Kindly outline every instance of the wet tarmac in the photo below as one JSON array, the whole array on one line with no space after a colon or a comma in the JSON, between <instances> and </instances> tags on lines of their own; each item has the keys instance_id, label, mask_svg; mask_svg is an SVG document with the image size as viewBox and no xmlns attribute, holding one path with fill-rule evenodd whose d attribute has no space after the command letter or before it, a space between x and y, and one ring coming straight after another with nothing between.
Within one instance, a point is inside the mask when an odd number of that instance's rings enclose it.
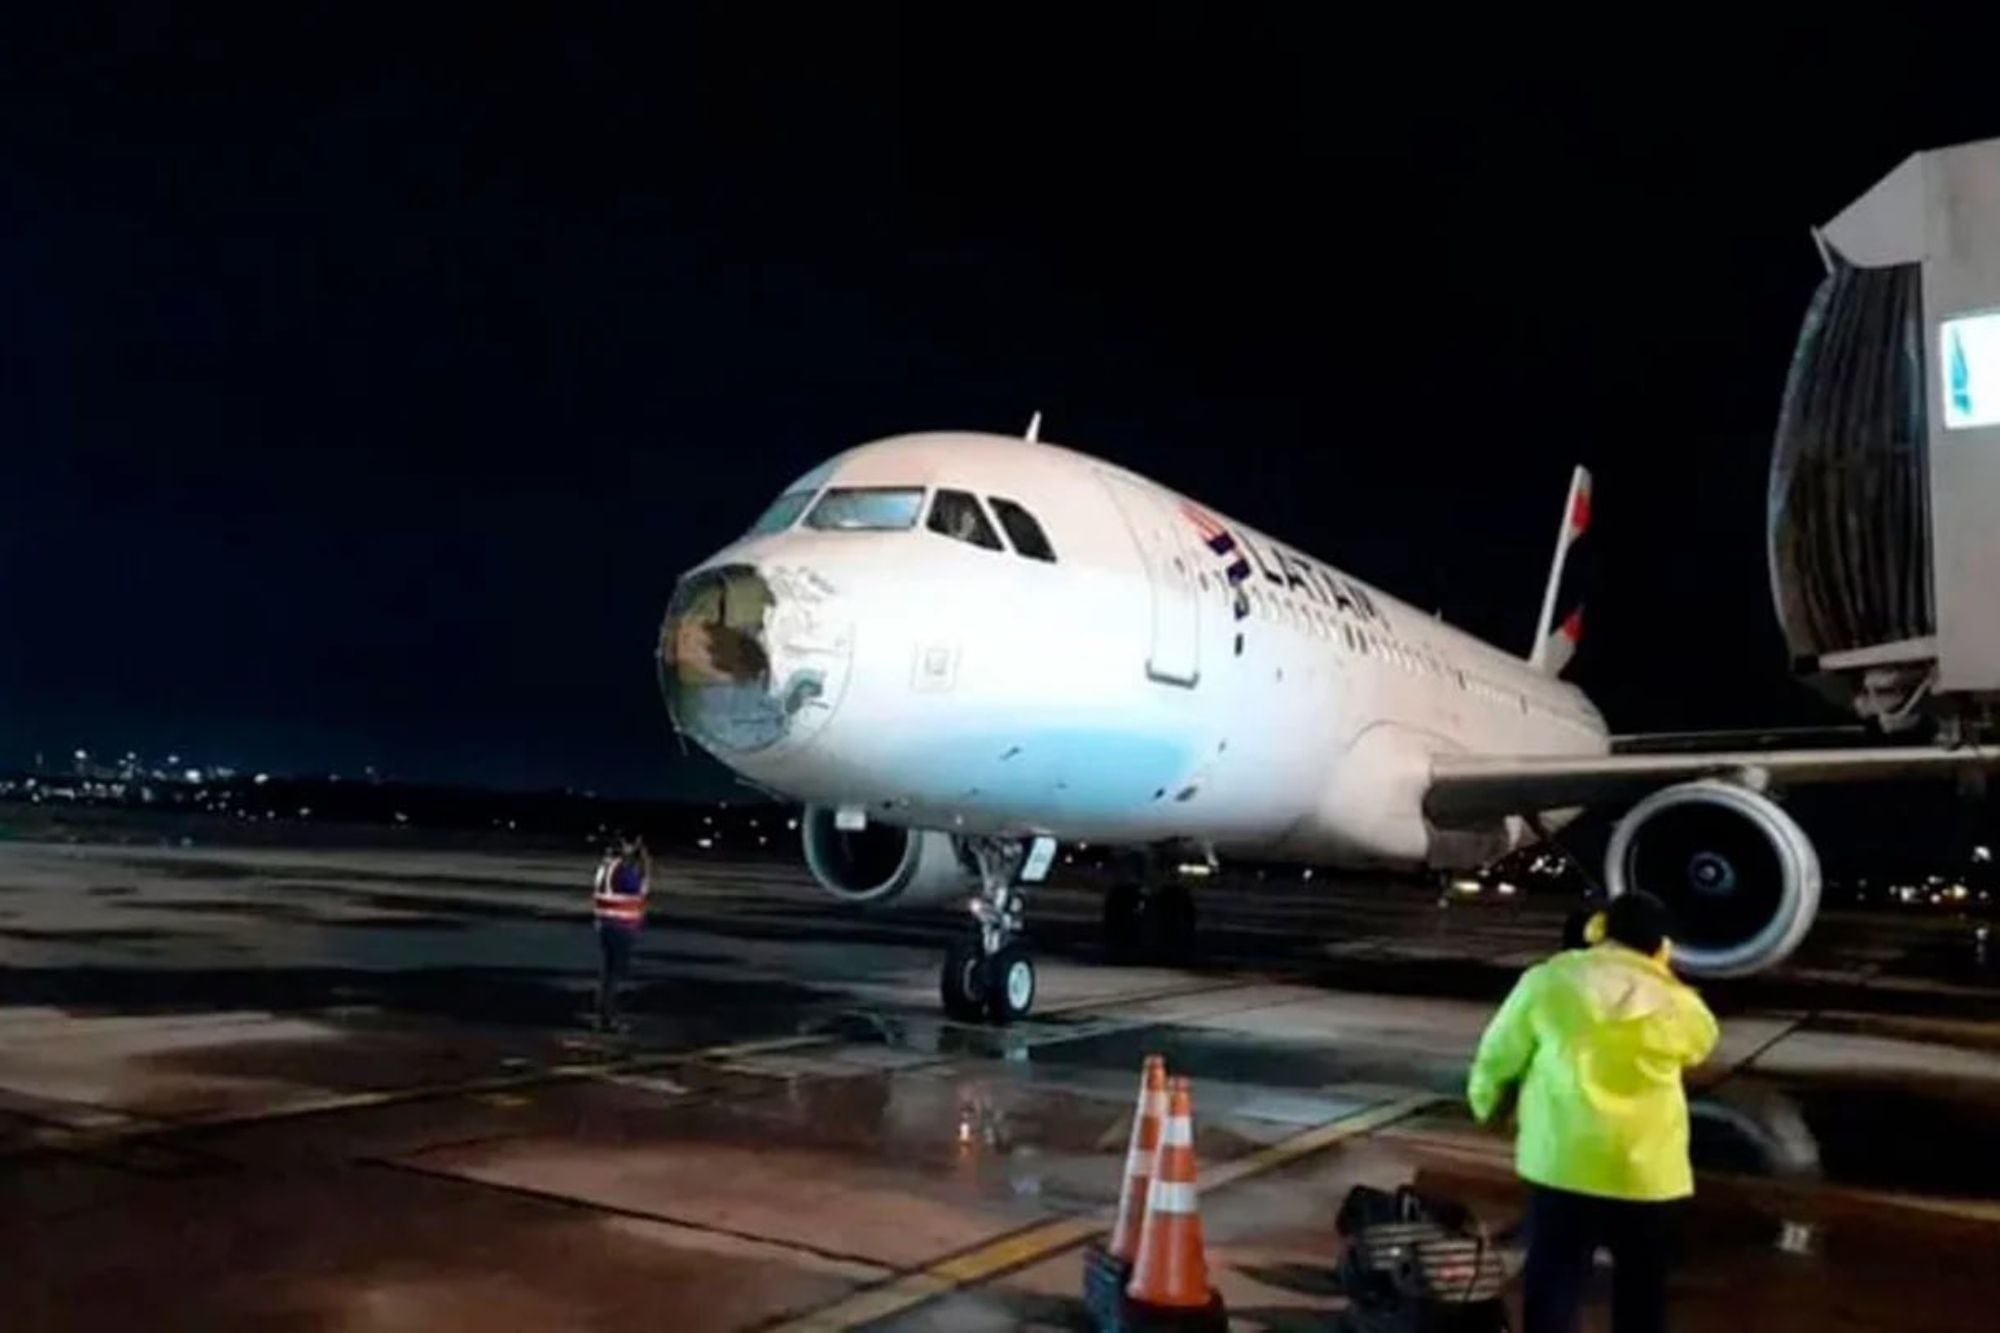
<instances>
[{"instance_id":1,"label":"wet tarmac","mask_svg":"<svg viewBox=\"0 0 2000 1333\"><path fill-rule=\"evenodd\" d=\"M1205 889L1201 969L1112 968L1097 960L1097 896L1084 884L1039 892L1030 919L1043 967L1038 1015L1004 1032L943 1022L935 1011L935 958L952 916L844 913L784 864L668 864L631 997L633 1031L605 1040L582 1028L594 959L578 859L525 853L0 845L0 1254L0 1329L396 1330L478 1328L895 1329L1084 1328L1079 1257L1115 1204L1139 1059L1155 1051L1193 1079L1209 1261L1239 1329L1333 1328L1334 1211L1350 1185L1417 1182L1467 1200L1503 1237L1522 1206L1505 1142L1468 1124L1455 1093L1493 1001L1557 936L1565 902L1455 903L1397 885L1240 877ZM1726 1024L1723 1048L1697 1081L1695 1150L1701 1181L1675 1292L1680 1329L1966 1329L1990 1326L2000 1287L2000 1166L1984 1149L2000 1125L2000 980L1974 965L1962 922L1833 915L1783 974L1709 991Z\"/></svg>"}]
</instances>

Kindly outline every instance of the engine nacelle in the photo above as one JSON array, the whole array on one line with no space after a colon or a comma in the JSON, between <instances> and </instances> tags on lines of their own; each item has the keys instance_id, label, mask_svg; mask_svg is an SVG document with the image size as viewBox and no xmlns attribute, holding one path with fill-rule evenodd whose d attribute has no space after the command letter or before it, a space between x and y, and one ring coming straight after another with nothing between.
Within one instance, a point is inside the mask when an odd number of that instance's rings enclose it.
<instances>
[{"instance_id":1,"label":"engine nacelle","mask_svg":"<svg viewBox=\"0 0 2000 1333\"><path fill-rule=\"evenodd\" d=\"M872 906L923 906L966 897L978 883L976 868L952 835L936 830L913 830L872 821L858 831L837 828L833 809L808 806L800 823L806 864L817 882L835 897L850 904Z\"/></svg>"},{"instance_id":2,"label":"engine nacelle","mask_svg":"<svg viewBox=\"0 0 2000 1333\"><path fill-rule=\"evenodd\" d=\"M1637 888L1661 898L1673 914L1675 964L1691 974L1722 977L1745 975L1781 963L1802 941L1816 914L1821 894L1821 869L1816 850L1803 829L1771 798L1741 785L1719 780L1699 780L1665 788L1637 803L1616 826L1606 854L1606 881L1612 897Z\"/></svg>"}]
</instances>

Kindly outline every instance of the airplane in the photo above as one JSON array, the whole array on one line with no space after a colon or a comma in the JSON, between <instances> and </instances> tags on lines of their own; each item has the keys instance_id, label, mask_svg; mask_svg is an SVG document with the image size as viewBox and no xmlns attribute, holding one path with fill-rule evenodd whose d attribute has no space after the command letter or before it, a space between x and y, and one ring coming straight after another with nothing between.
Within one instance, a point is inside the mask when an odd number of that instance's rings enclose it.
<instances>
[{"instance_id":1,"label":"airplane","mask_svg":"<svg viewBox=\"0 0 2000 1333\"><path fill-rule=\"evenodd\" d=\"M1591 478L1574 472L1529 655L1515 656L1131 470L1037 439L1039 420L1023 437L967 432L908 433L833 456L786 487L742 537L683 574L668 605L655 663L673 726L753 786L801 805L804 861L819 886L848 904L880 908L968 900L973 926L947 949L938 986L948 1015L1004 1023L1031 1013L1037 977L1024 935L1024 886L1044 880L1060 841L1130 849L1137 871L1105 895L1106 953L1130 953L1142 940L1184 954L1196 926L1191 894L1165 867L1186 854L1344 868L1471 869L1559 830L1585 808L1621 810L1604 856L1603 889L1614 896L1638 887L1664 898L1677 917L1676 965L1694 976L1742 976L1783 961L1805 937L1818 907L1822 875L1813 842L1777 799L1794 784L1928 775L1993 765L1997 751L1972 745L1623 752L1585 693L1561 677L1583 629L1564 571L1590 525Z\"/></svg>"}]
</instances>

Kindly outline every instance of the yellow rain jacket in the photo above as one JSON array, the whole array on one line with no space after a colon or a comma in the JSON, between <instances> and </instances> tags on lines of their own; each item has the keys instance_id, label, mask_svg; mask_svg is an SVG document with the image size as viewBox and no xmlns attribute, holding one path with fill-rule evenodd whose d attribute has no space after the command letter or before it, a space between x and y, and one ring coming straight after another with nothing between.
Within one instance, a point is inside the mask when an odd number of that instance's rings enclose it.
<instances>
[{"instance_id":1,"label":"yellow rain jacket","mask_svg":"<svg viewBox=\"0 0 2000 1333\"><path fill-rule=\"evenodd\" d=\"M1692 1195L1688 1115L1681 1071L1706 1059L1718 1036L1717 1023L1697 993L1676 979L1664 963L1612 942L1565 952L1526 971L1486 1029L1470 1072L1467 1097L1479 1122L1492 1120L1510 1088L1519 1083L1516 1165L1521 1178L1548 1187L1621 1200L1660 1201Z\"/></svg>"}]
</instances>

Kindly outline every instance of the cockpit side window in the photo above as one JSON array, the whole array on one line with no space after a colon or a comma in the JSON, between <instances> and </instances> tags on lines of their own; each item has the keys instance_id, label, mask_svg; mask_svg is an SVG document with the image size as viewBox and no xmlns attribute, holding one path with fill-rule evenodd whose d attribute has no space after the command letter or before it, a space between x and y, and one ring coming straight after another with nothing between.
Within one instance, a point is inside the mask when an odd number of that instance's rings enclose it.
<instances>
[{"instance_id":1,"label":"cockpit side window","mask_svg":"<svg viewBox=\"0 0 2000 1333\"><path fill-rule=\"evenodd\" d=\"M817 530L850 531L906 530L914 527L922 507L924 492L921 487L836 487L826 491L807 516L806 526Z\"/></svg>"},{"instance_id":2,"label":"cockpit side window","mask_svg":"<svg viewBox=\"0 0 2000 1333\"><path fill-rule=\"evenodd\" d=\"M990 551L1002 550L1001 541L980 506L976 497L966 492L941 489L935 495L927 522L928 529Z\"/></svg>"},{"instance_id":3,"label":"cockpit side window","mask_svg":"<svg viewBox=\"0 0 2000 1333\"><path fill-rule=\"evenodd\" d=\"M813 498L816 491L809 489L786 492L772 502L749 529L748 536L763 536L785 531L792 526Z\"/></svg>"},{"instance_id":4,"label":"cockpit side window","mask_svg":"<svg viewBox=\"0 0 2000 1333\"><path fill-rule=\"evenodd\" d=\"M1014 501L988 496L988 502L1014 548L1021 555L1041 561L1056 562L1057 556L1036 519L1024 508Z\"/></svg>"}]
</instances>

